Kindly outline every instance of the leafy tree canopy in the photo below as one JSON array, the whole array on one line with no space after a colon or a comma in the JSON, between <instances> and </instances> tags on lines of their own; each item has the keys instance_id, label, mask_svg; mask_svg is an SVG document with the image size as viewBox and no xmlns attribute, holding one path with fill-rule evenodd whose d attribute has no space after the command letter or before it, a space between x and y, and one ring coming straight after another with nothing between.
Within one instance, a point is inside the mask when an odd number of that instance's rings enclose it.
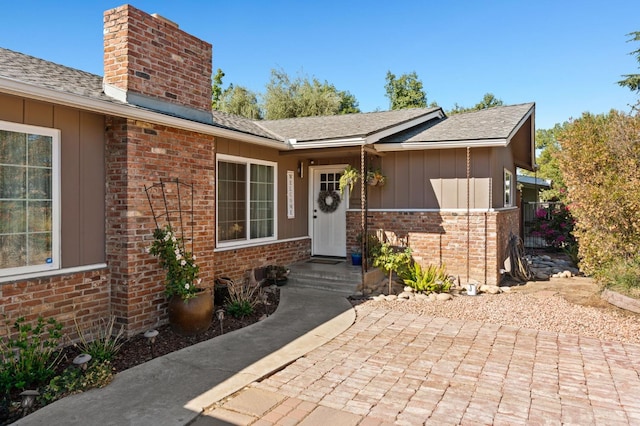
<instances>
[{"instance_id":1,"label":"leafy tree canopy","mask_svg":"<svg viewBox=\"0 0 640 426\"><path fill-rule=\"evenodd\" d=\"M222 95L223 90L222 89L222 80L225 75L223 71L219 67L216 73L213 77L212 82L213 82L212 89L212 109L217 110L219 109L219 105L220 99Z\"/></svg>"},{"instance_id":2,"label":"leafy tree canopy","mask_svg":"<svg viewBox=\"0 0 640 426\"><path fill-rule=\"evenodd\" d=\"M404 74L399 77L388 71L386 77L386 82L385 86L386 94L390 101L390 110L396 110L410 108L422 108L427 107L427 98L426 93L423 89L423 84L415 71L408 74Z\"/></svg>"},{"instance_id":3,"label":"leafy tree canopy","mask_svg":"<svg viewBox=\"0 0 640 426\"><path fill-rule=\"evenodd\" d=\"M360 112L357 100L350 92L337 90L335 86L326 81L322 82L315 78L299 75L293 80L285 71L272 69L270 80L266 87L263 106L266 119L275 119L342 114Z\"/></svg>"},{"instance_id":4,"label":"leafy tree canopy","mask_svg":"<svg viewBox=\"0 0 640 426\"><path fill-rule=\"evenodd\" d=\"M541 198L543 201L554 200L566 201L566 186L561 172L559 166L559 156L561 152L561 147L558 138L562 133L568 124L566 122L562 124L556 124L552 129L540 129L536 130L536 146L537 158L536 162L538 169L536 173L523 170L522 173L531 176L552 180L552 188L541 193Z\"/></svg>"},{"instance_id":5,"label":"leafy tree canopy","mask_svg":"<svg viewBox=\"0 0 640 426\"><path fill-rule=\"evenodd\" d=\"M629 88L630 90L638 92L640 95L640 74L629 74L621 76L626 78L617 82L620 86ZM640 31L636 31L626 35L631 36L629 42L636 41L640 41ZM640 63L640 48L630 53L630 54L635 56L638 62Z\"/></svg>"},{"instance_id":6,"label":"leafy tree canopy","mask_svg":"<svg viewBox=\"0 0 640 426\"><path fill-rule=\"evenodd\" d=\"M481 101L472 107L463 107L455 103L453 108L449 111L447 111L447 115L452 115L465 112L481 110L494 107L503 105L503 101L497 98L491 93L486 93L483 97Z\"/></svg>"},{"instance_id":7,"label":"leafy tree canopy","mask_svg":"<svg viewBox=\"0 0 640 426\"><path fill-rule=\"evenodd\" d=\"M228 88L224 90L218 103L219 107L217 109L223 112L242 116L256 120L262 119L262 112L258 103L258 98L256 94L250 90L241 86L235 86L232 83Z\"/></svg>"}]
</instances>

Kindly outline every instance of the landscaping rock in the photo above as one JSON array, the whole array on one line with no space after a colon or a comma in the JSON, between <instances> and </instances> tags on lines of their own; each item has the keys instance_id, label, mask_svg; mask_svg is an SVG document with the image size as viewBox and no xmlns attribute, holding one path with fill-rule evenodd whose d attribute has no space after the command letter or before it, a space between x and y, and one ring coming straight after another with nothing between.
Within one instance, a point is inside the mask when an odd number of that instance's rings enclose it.
<instances>
[{"instance_id":1,"label":"landscaping rock","mask_svg":"<svg viewBox=\"0 0 640 426\"><path fill-rule=\"evenodd\" d=\"M441 301L445 301L450 300L453 298L451 294L447 293L440 293L436 295L436 300Z\"/></svg>"},{"instance_id":2,"label":"landscaping rock","mask_svg":"<svg viewBox=\"0 0 640 426\"><path fill-rule=\"evenodd\" d=\"M413 293L414 291L414 289L413 288L409 286L405 286L404 288L404 292Z\"/></svg>"},{"instance_id":3,"label":"landscaping rock","mask_svg":"<svg viewBox=\"0 0 640 426\"><path fill-rule=\"evenodd\" d=\"M479 289L481 293L498 294L501 292L501 291L499 287L494 285L482 285Z\"/></svg>"},{"instance_id":4,"label":"landscaping rock","mask_svg":"<svg viewBox=\"0 0 640 426\"><path fill-rule=\"evenodd\" d=\"M387 295L386 297L385 295L385 300L390 301L392 301L397 300L397 296L395 295Z\"/></svg>"},{"instance_id":5,"label":"landscaping rock","mask_svg":"<svg viewBox=\"0 0 640 426\"><path fill-rule=\"evenodd\" d=\"M541 272L537 272L536 274L535 272L535 279L538 280L548 280L549 278L549 274Z\"/></svg>"},{"instance_id":6,"label":"landscaping rock","mask_svg":"<svg viewBox=\"0 0 640 426\"><path fill-rule=\"evenodd\" d=\"M437 300L437 296L436 293L431 293L428 295L428 299L431 301L433 301Z\"/></svg>"},{"instance_id":7,"label":"landscaping rock","mask_svg":"<svg viewBox=\"0 0 640 426\"><path fill-rule=\"evenodd\" d=\"M526 257L529 264L530 268L534 275L535 280L546 280L551 277L560 278L566 278L579 275L580 271L570 262L565 259L553 259L547 255L538 256L527 255ZM564 272L568 271L571 275L569 276Z\"/></svg>"},{"instance_id":8,"label":"landscaping rock","mask_svg":"<svg viewBox=\"0 0 640 426\"><path fill-rule=\"evenodd\" d=\"M430 298L426 295L422 293L415 293L414 298L418 301L428 301L429 299Z\"/></svg>"},{"instance_id":9,"label":"landscaping rock","mask_svg":"<svg viewBox=\"0 0 640 426\"><path fill-rule=\"evenodd\" d=\"M405 291L401 293L396 297L399 299L408 299L406 300L413 298L413 294L414 293Z\"/></svg>"}]
</instances>

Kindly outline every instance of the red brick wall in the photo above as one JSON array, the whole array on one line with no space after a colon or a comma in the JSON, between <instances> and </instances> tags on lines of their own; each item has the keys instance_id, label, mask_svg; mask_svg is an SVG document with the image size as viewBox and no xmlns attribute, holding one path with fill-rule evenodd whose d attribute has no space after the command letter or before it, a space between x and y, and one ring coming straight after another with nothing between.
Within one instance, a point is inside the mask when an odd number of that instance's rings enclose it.
<instances>
[{"instance_id":1,"label":"red brick wall","mask_svg":"<svg viewBox=\"0 0 640 426\"><path fill-rule=\"evenodd\" d=\"M211 111L212 45L203 41L179 29L177 25L160 18L154 17L129 5L125 5L104 12L104 82L121 89L149 96L172 103L190 107L204 111Z\"/></svg>"},{"instance_id":2,"label":"red brick wall","mask_svg":"<svg viewBox=\"0 0 640 426\"><path fill-rule=\"evenodd\" d=\"M510 230L518 231L518 209L505 211L473 212L467 217L466 213L448 212L369 212L369 232L383 231L386 239L396 245L408 245L412 250L414 259L424 266L431 264L445 264L448 272L465 282L467 278L467 253L469 253L469 278L486 284L498 284L500 277L499 271L503 266L504 254ZM347 249L355 246L356 237L360 228L360 212L347 212Z\"/></svg>"},{"instance_id":3,"label":"red brick wall","mask_svg":"<svg viewBox=\"0 0 640 426\"><path fill-rule=\"evenodd\" d=\"M224 276L235 280L242 279L247 269L275 264L280 265L287 265L310 258L311 252L310 239L301 239L260 246L217 252L215 255L215 265L216 277Z\"/></svg>"},{"instance_id":4,"label":"red brick wall","mask_svg":"<svg viewBox=\"0 0 640 426\"><path fill-rule=\"evenodd\" d=\"M164 295L164 274L155 258L144 251L151 243L153 230L155 226L145 191L145 186L150 186L162 179L178 179L194 185L194 249L204 286L212 286L214 277L215 205L214 137L125 119L107 118L107 145L106 149L107 179L107 218L107 260L111 273L112 310L119 322L127 325L129 335L138 332L164 321L166 309L166 299Z\"/></svg>"},{"instance_id":5,"label":"red brick wall","mask_svg":"<svg viewBox=\"0 0 640 426\"><path fill-rule=\"evenodd\" d=\"M107 319L109 315L109 271L104 269L29 280L5 283L0 285L0 303L3 320L7 320L11 326L20 317L24 317L27 322L34 323L40 315L45 319L53 318L62 323L64 327L63 332L71 337L76 334L75 329L74 316L77 320L79 325L88 327L95 321L99 319ZM0 329L0 337L7 331L4 325Z\"/></svg>"}]
</instances>

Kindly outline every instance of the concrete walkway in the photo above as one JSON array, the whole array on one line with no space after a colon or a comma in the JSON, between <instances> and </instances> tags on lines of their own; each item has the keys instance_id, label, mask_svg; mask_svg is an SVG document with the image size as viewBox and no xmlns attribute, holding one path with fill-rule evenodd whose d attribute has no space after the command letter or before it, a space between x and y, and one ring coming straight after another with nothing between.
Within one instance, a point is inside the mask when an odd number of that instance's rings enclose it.
<instances>
[{"instance_id":1,"label":"concrete walkway","mask_svg":"<svg viewBox=\"0 0 640 426\"><path fill-rule=\"evenodd\" d=\"M266 379L256 383L213 407L195 422L195 426L232 425L292 425L313 426L336 425L485 425L615 425L640 424L640 345L603 341L592 338L483 323L439 318L379 310L369 305L357 308L358 319L350 329Z\"/></svg>"},{"instance_id":2,"label":"concrete walkway","mask_svg":"<svg viewBox=\"0 0 640 426\"><path fill-rule=\"evenodd\" d=\"M282 287L279 307L275 313L259 323L158 358L118 374L109 386L65 398L41 409L15 423L19 425L141 425L168 426L185 425L196 419L203 409L292 362L306 353L326 343L347 329L355 321L355 313L347 299L340 293L287 285Z\"/></svg>"}]
</instances>

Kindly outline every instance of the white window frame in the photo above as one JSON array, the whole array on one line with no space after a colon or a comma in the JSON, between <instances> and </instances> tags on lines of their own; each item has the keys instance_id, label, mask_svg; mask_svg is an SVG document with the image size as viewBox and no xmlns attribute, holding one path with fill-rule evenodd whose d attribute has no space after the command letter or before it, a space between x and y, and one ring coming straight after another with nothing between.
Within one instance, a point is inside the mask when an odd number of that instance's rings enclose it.
<instances>
[{"instance_id":1,"label":"white window frame","mask_svg":"<svg viewBox=\"0 0 640 426\"><path fill-rule=\"evenodd\" d=\"M216 247L220 248L250 246L277 240L278 231L277 227L278 223L278 178L278 168L276 162L223 154L217 154L216 159ZM245 181L247 186L246 191L247 197L245 201L247 205L246 208L246 216L245 220L247 227L245 239L230 241L219 241L218 208L219 199L217 190L218 186L218 174L219 168L218 166L220 162L226 162L246 164L246 174ZM274 174L273 193L274 206L273 217L274 222L273 227L273 236L252 239L250 236L250 176L252 164L269 166L273 167Z\"/></svg>"},{"instance_id":2,"label":"white window frame","mask_svg":"<svg viewBox=\"0 0 640 426\"><path fill-rule=\"evenodd\" d=\"M61 199L60 194L61 190L60 167L60 144L61 132L57 129L28 125L4 121L0 121L0 130L8 131L27 134L35 134L50 137L52 138L51 186L52 196L52 221L51 225L52 241L50 262L45 264L0 269L0 277L7 277L16 275L31 274L45 271L58 270L61 266Z\"/></svg>"},{"instance_id":3,"label":"white window frame","mask_svg":"<svg viewBox=\"0 0 640 426\"><path fill-rule=\"evenodd\" d=\"M514 195L513 186L513 173L509 170L505 168L504 170L503 187L503 195L504 207L513 207L513 193Z\"/></svg>"}]
</instances>

